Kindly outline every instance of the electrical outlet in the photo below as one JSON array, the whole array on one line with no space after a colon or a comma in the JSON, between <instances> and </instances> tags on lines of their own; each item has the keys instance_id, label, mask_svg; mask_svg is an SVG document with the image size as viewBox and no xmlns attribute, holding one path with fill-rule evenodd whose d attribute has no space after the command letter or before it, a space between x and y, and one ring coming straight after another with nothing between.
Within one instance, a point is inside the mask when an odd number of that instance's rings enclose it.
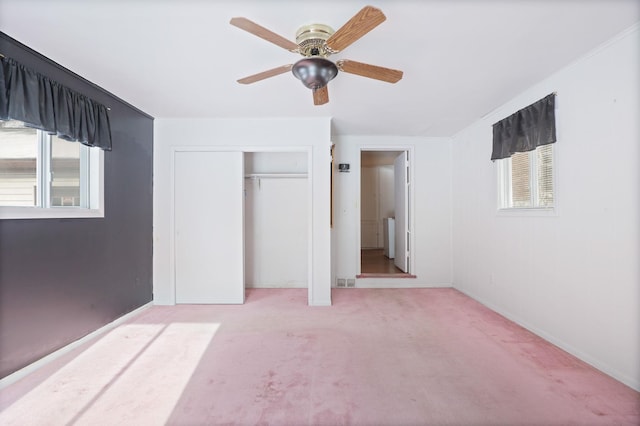
<instances>
[{"instance_id":1,"label":"electrical outlet","mask_svg":"<svg viewBox=\"0 0 640 426\"><path fill-rule=\"evenodd\" d=\"M339 287L346 287L346 280L343 278L337 278L336 282L336 286Z\"/></svg>"},{"instance_id":2,"label":"electrical outlet","mask_svg":"<svg viewBox=\"0 0 640 426\"><path fill-rule=\"evenodd\" d=\"M355 279L347 279L346 284L347 287L355 287Z\"/></svg>"}]
</instances>

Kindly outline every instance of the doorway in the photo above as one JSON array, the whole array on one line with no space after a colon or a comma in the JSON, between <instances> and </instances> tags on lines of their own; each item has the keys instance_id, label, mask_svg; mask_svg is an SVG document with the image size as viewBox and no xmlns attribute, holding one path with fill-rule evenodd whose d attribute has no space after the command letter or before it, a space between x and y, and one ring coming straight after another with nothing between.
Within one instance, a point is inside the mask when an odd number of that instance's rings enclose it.
<instances>
[{"instance_id":1,"label":"doorway","mask_svg":"<svg viewBox=\"0 0 640 426\"><path fill-rule=\"evenodd\" d=\"M361 149L361 184L360 193L361 199L360 236L360 278L373 277L404 277L411 276L410 255L409 191L410 185L409 150L395 150Z\"/></svg>"}]
</instances>

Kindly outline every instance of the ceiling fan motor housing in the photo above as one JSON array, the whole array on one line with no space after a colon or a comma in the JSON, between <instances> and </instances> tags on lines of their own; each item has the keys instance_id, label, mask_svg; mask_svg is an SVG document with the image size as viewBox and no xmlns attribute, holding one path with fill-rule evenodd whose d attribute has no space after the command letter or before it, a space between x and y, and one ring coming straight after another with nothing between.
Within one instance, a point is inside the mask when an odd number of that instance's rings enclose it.
<instances>
[{"instance_id":1,"label":"ceiling fan motor housing","mask_svg":"<svg viewBox=\"0 0 640 426\"><path fill-rule=\"evenodd\" d=\"M296 33L296 42L299 47L299 51L303 56L308 57L317 56L326 57L335 52L330 51L326 45L326 41L335 31L329 26L322 24L312 24L301 27Z\"/></svg>"},{"instance_id":2,"label":"ceiling fan motor housing","mask_svg":"<svg viewBox=\"0 0 640 426\"><path fill-rule=\"evenodd\" d=\"M320 89L327 85L338 73L338 69L336 65L328 59L320 57L311 57L307 58L304 58L298 61L293 65L292 70L293 74L302 82L305 87L314 90Z\"/></svg>"}]
</instances>

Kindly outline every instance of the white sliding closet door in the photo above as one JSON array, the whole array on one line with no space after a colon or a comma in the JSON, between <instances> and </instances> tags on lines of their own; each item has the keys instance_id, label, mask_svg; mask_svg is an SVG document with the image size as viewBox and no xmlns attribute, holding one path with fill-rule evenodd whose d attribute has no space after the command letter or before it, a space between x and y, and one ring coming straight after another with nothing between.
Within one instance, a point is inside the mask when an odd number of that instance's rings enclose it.
<instances>
[{"instance_id":1,"label":"white sliding closet door","mask_svg":"<svg viewBox=\"0 0 640 426\"><path fill-rule=\"evenodd\" d=\"M174 173L175 267L176 303L211 304L239 304L244 302L244 243L243 152L208 152L175 152Z\"/></svg>"}]
</instances>

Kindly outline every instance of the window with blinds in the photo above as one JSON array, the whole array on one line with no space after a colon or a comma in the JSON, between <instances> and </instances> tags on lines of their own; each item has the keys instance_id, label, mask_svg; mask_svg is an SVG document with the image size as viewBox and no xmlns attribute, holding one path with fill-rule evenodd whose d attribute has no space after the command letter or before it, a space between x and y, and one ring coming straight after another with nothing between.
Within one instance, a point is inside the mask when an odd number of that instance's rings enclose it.
<instances>
[{"instance_id":1,"label":"window with blinds","mask_svg":"<svg viewBox=\"0 0 640 426\"><path fill-rule=\"evenodd\" d=\"M553 161L553 144L540 146L532 151L513 154L510 158L499 160L499 180L500 208L507 209L554 208Z\"/></svg>"},{"instance_id":2,"label":"window with blinds","mask_svg":"<svg viewBox=\"0 0 640 426\"><path fill-rule=\"evenodd\" d=\"M90 147L77 142L71 142L45 132L28 127L25 123L14 120L0 120L0 219L66 218L89 217L104 217L104 183L103 170L104 158L99 147Z\"/></svg>"}]
</instances>

